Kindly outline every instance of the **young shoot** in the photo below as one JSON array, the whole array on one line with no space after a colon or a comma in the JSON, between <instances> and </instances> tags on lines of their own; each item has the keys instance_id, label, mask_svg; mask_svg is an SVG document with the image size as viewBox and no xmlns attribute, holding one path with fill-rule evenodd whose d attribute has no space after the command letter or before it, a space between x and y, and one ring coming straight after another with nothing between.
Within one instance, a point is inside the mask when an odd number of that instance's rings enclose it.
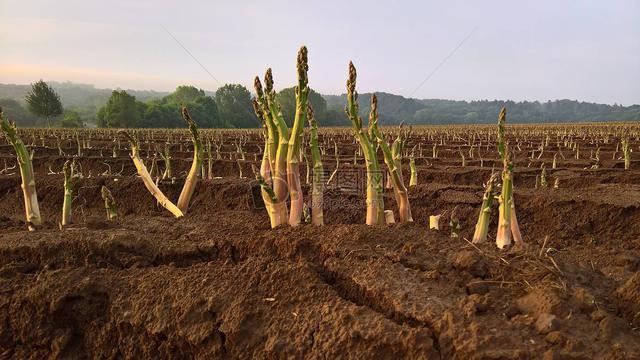
<instances>
[{"instance_id":1,"label":"young shoot","mask_svg":"<svg viewBox=\"0 0 640 360\"><path fill-rule=\"evenodd\" d=\"M33 170L32 157L25 145L18 135L15 123L5 120L2 111L0 107L0 126L8 141L12 145L17 156L17 163L19 167L22 181L21 187L22 187L25 209L26 223L29 231L33 231L42 223L36 191L35 175Z\"/></svg>"},{"instance_id":2,"label":"young shoot","mask_svg":"<svg viewBox=\"0 0 640 360\"><path fill-rule=\"evenodd\" d=\"M106 186L102 186L101 191L101 195L103 199L107 216L107 220L111 221L117 218L117 205L110 191Z\"/></svg>"}]
</instances>

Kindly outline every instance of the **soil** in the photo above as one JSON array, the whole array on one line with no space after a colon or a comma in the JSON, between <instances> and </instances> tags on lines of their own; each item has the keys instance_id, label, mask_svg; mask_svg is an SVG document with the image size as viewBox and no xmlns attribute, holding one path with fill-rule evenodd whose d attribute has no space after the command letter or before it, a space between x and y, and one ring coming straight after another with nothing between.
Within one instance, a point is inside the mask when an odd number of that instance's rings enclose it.
<instances>
[{"instance_id":1,"label":"soil","mask_svg":"<svg viewBox=\"0 0 640 360\"><path fill-rule=\"evenodd\" d=\"M634 161L626 172L617 158L592 169L593 160L583 159L558 158L557 169L551 169L552 150L537 159L528 159L529 147L516 158L515 197L517 212L526 247L498 250L492 240L496 230L497 208L493 209L489 241L474 246L470 243L483 193L482 185L498 162L495 151L486 152L481 168L477 155L461 167L456 142L443 146L437 159L432 157L430 144L418 158L420 184L408 190L415 223L366 227L364 197L337 187L325 191L325 225L271 228L254 181L239 177L238 166L250 177L259 138L247 142L245 160L239 160L231 139L213 165L215 179L199 181L187 216L177 219L158 206L136 175L124 145L112 159L113 134L96 132L87 134L95 141L78 159L85 175L74 184L73 223L62 231L58 228L63 195L61 166L71 155L59 155L52 136L44 146L34 146L38 197L45 222L37 232L26 231L19 171L7 169L0 174L0 358L59 359L110 358L226 358L524 359L640 359L640 185L636 185L640 164ZM190 159L188 140L183 132L184 149L173 151L175 180L161 180L160 187L170 199L177 199ZM446 213L440 231L428 230L428 216L455 209L462 228L459 237L451 237ZM117 220L107 222L100 192L102 184L109 187L119 206ZM343 135L341 170L362 168L362 160L353 167L353 139ZM546 163L550 187L535 188L542 161ZM334 168L333 142L328 142L324 164L329 172ZM15 162L10 146L1 145L0 156L11 167ZM602 158L612 159L616 140L601 148ZM386 190L385 207L396 211L392 190ZM596 146L584 141L579 148L585 155ZM75 153L72 140L63 143L66 154ZM551 186L558 177L559 188Z\"/></svg>"}]
</instances>

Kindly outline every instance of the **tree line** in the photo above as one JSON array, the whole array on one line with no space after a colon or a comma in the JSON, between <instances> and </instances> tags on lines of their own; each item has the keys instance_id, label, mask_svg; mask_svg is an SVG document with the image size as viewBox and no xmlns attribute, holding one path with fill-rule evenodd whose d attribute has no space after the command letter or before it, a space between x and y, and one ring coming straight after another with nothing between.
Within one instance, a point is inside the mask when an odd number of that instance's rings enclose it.
<instances>
[{"instance_id":1,"label":"tree line","mask_svg":"<svg viewBox=\"0 0 640 360\"><path fill-rule=\"evenodd\" d=\"M535 101L524 101L520 102L497 100L462 101L435 99L413 99L387 93L376 93L380 119L380 123L389 125L403 122L409 124L483 124L494 123L501 108L505 105L509 110L509 122L514 123L547 123L570 122L625 121L640 121L640 105L623 106L616 104L612 105L581 102L574 100L559 100L543 102ZM343 109L346 102L346 95L325 95L329 110ZM372 93L359 94L358 100L361 116L368 114L370 110L370 101Z\"/></svg>"},{"instance_id":2,"label":"tree line","mask_svg":"<svg viewBox=\"0 0 640 360\"><path fill-rule=\"evenodd\" d=\"M258 124L246 103L250 106L251 96L248 90L240 85L228 84L218 89L213 97L208 95L201 89L191 86L180 86L172 93L159 99L150 100L146 102L139 101L132 95L123 90L114 90L105 105L99 109L95 119L98 127L125 128L137 127L144 128L156 127L161 128L173 128L184 127L184 122L180 115L180 106L187 106L198 126L204 128L239 127L254 127Z\"/></svg>"},{"instance_id":3,"label":"tree line","mask_svg":"<svg viewBox=\"0 0 640 360\"><path fill-rule=\"evenodd\" d=\"M62 88L66 96L73 97L69 105L64 109L61 97L55 89L41 79L29 87L23 99L25 105L16 99L19 85L0 85L0 104L6 116L21 126L51 126L74 127L93 126L117 128L180 128L184 126L180 113L181 106L187 106L200 128L253 128L261 126L253 111L251 100L253 96L247 88L239 84L226 84L213 93L188 85L179 86L172 93L162 93L151 91L112 90L108 98L103 91L84 84L84 94L68 84ZM470 124L493 123L501 107L508 106L511 123L579 122L600 121L640 121L640 105L627 106L589 103L572 100L560 100L543 102L487 100L477 101L459 101L435 99L414 99L387 93L376 93L381 124L391 125L403 122L410 124ZM322 95L310 89L309 98L320 126L348 126L344 111L346 95ZM286 122L292 122L295 111L295 90L291 86L276 93ZM358 96L361 117L367 118L372 93L365 93ZM1 98L7 95L7 88L13 94L12 98Z\"/></svg>"},{"instance_id":4,"label":"tree line","mask_svg":"<svg viewBox=\"0 0 640 360\"><path fill-rule=\"evenodd\" d=\"M86 115L86 109L80 110L76 107L69 109L63 109L61 98L52 86L41 80L31 85L25 97L27 109L14 99L0 99L0 103L6 115L22 126L47 126L82 127L91 122L99 127L122 128L184 128L184 122L180 114L181 107L186 105L200 128L253 128L261 126L254 113L251 101L252 95L247 88L239 84L227 84L221 87L213 94L189 85L178 86L174 92L159 98L150 98L143 102L126 90L113 90L104 104L98 108L92 118ZM308 98L316 111L318 121L325 125L331 125L330 119L340 118L335 113L327 109L327 105L322 95L312 90ZM282 110L288 122L293 120L295 109L295 95L293 87L281 90L277 95L282 106Z\"/></svg>"}]
</instances>

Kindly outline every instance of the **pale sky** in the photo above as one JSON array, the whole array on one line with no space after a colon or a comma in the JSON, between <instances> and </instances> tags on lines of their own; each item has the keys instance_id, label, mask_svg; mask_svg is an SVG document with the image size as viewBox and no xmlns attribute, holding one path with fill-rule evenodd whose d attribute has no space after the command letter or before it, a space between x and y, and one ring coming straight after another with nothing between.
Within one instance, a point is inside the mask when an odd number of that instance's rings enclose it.
<instances>
[{"instance_id":1,"label":"pale sky","mask_svg":"<svg viewBox=\"0 0 640 360\"><path fill-rule=\"evenodd\" d=\"M640 104L640 0L586 1L391 1L269 1L265 0L217 1L114 0L108 1L78 0L0 0L0 83L30 83L39 79L91 83L98 87L170 90L181 84L192 84L212 91L223 83L241 83L251 89L253 77L272 66L277 88L292 86L295 80L295 60L298 47L304 43L309 48L310 86L321 93L338 94L345 92L348 60L353 60L358 70L358 92L384 91L417 98L538 100L542 101L566 98L605 103ZM179 40L220 83L215 80L166 32L165 28ZM420 88L416 89L448 56L450 56Z\"/></svg>"}]
</instances>

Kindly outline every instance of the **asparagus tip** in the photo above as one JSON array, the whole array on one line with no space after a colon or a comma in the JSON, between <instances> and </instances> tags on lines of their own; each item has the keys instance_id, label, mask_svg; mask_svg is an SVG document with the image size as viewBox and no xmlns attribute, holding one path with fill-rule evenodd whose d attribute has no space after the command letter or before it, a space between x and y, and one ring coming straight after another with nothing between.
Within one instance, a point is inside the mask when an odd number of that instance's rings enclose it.
<instances>
[{"instance_id":1,"label":"asparagus tip","mask_svg":"<svg viewBox=\"0 0 640 360\"><path fill-rule=\"evenodd\" d=\"M264 127L265 126L266 126L264 115L264 114L257 99L253 98L255 99L252 99L252 104L256 115L261 121Z\"/></svg>"},{"instance_id":2,"label":"asparagus tip","mask_svg":"<svg viewBox=\"0 0 640 360\"><path fill-rule=\"evenodd\" d=\"M499 123L503 124L505 122L506 118L506 107L503 106L500 111L499 116Z\"/></svg>"},{"instance_id":3,"label":"asparagus tip","mask_svg":"<svg viewBox=\"0 0 640 360\"><path fill-rule=\"evenodd\" d=\"M267 93L270 93L273 89L273 80L272 69L270 68L269 67L266 71L265 76L265 89Z\"/></svg>"},{"instance_id":4,"label":"asparagus tip","mask_svg":"<svg viewBox=\"0 0 640 360\"><path fill-rule=\"evenodd\" d=\"M312 104L308 104L307 109L307 116L310 122L313 120L314 120L314 111L311 105Z\"/></svg>"},{"instance_id":5,"label":"asparagus tip","mask_svg":"<svg viewBox=\"0 0 640 360\"><path fill-rule=\"evenodd\" d=\"M257 96L260 98L263 96L263 90L261 82L259 76L256 76L254 80L254 87L256 91Z\"/></svg>"},{"instance_id":6,"label":"asparagus tip","mask_svg":"<svg viewBox=\"0 0 640 360\"><path fill-rule=\"evenodd\" d=\"M352 61L350 61L349 64L349 75L347 83L347 88L350 93L354 93L355 91L356 82L357 78L357 74L356 69Z\"/></svg>"},{"instance_id":7,"label":"asparagus tip","mask_svg":"<svg viewBox=\"0 0 640 360\"><path fill-rule=\"evenodd\" d=\"M299 50L297 59L297 63L298 75L300 79L300 81L305 83L305 85L308 80L307 78L308 64L308 54L306 46L303 45Z\"/></svg>"}]
</instances>

